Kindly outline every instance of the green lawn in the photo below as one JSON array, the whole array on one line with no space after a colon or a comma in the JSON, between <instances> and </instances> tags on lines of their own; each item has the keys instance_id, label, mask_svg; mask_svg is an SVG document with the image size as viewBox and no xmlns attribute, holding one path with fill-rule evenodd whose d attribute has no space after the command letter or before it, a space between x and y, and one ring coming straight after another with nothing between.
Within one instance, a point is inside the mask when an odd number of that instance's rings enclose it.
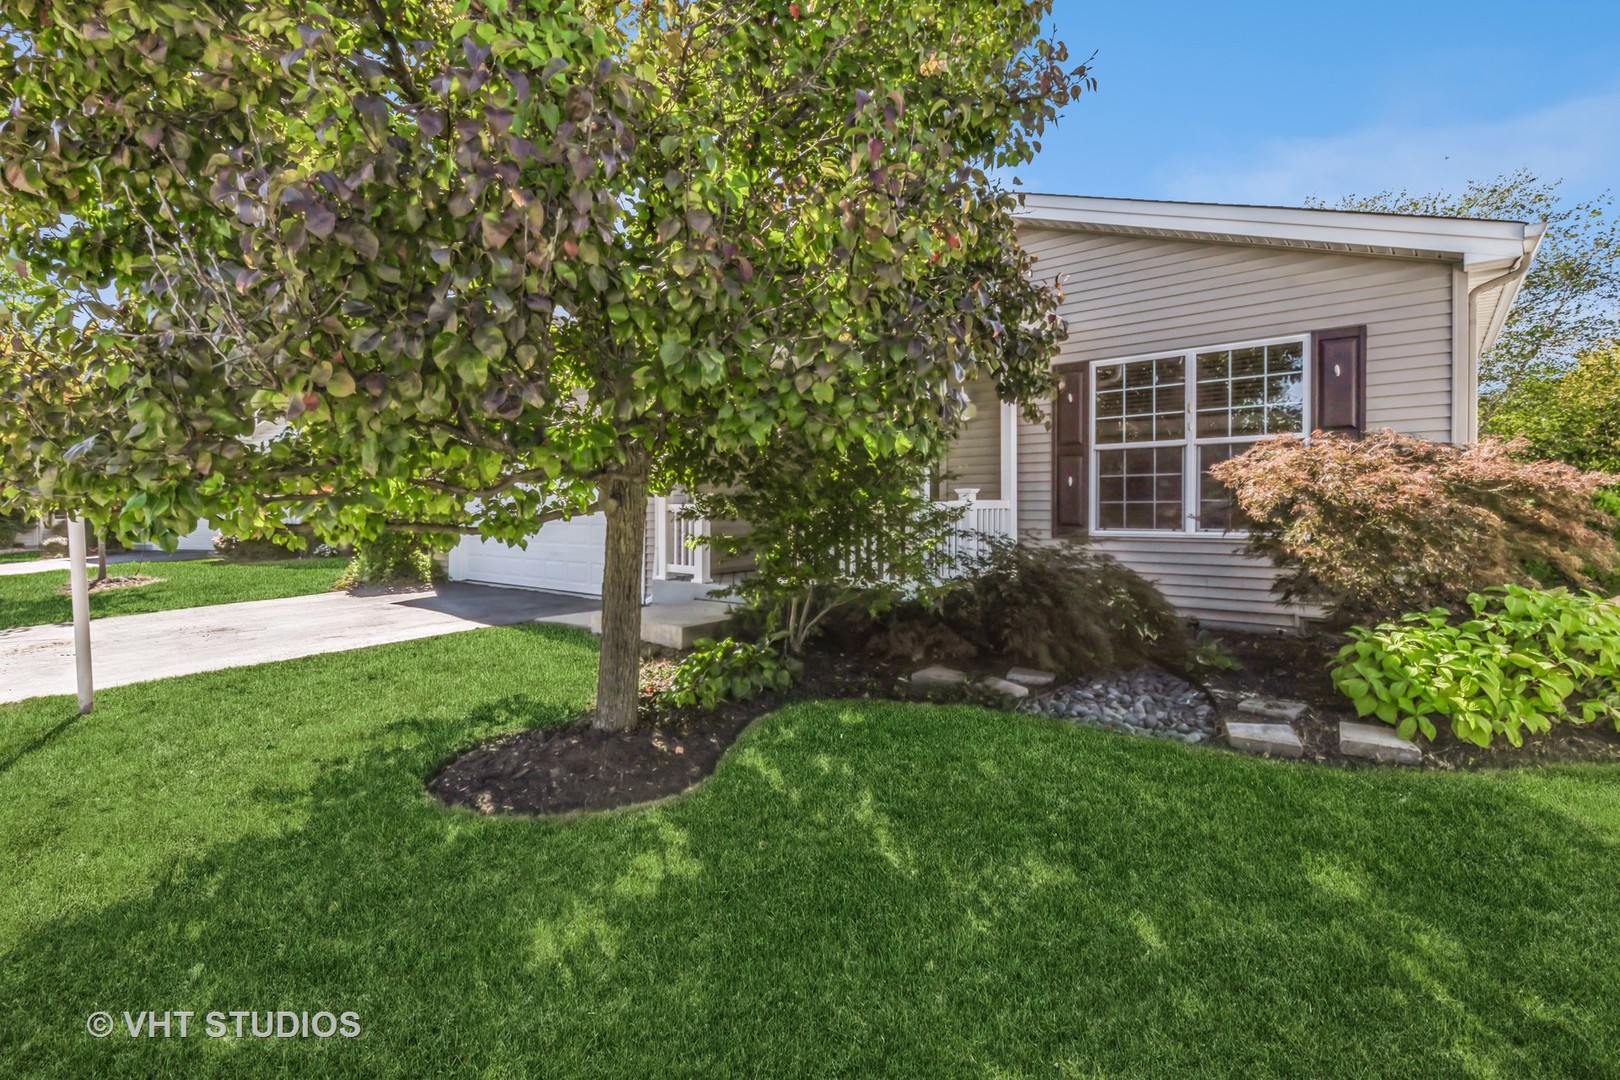
<instances>
[{"instance_id":1,"label":"green lawn","mask_svg":"<svg viewBox=\"0 0 1620 1080\"><path fill-rule=\"evenodd\" d=\"M555 627L506 628L103 691L95 715L74 722L65 697L0 708L0 1076L871 1076L1614 1076L1620 1042L1620 770L1592 768L1494 774L1351 771L1267 762L971 708L869 702L798 704L755 724L704 788L660 808L564 821L486 819L444 809L422 796L421 777L458 746L498 731L563 721L588 701L594 653L589 637ZM90 1011L355 1009L364 1033L352 1041L91 1038L83 1028Z\"/></svg>"},{"instance_id":2,"label":"green lawn","mask_svg":"<svg viewBox=\"0 0 1620 1080\"><path fill-rule=\"evenodd\" d=\"M38 552L34 550L9 551L0 551L0 564L30 561L37 561L40 557Z\"/></svg>"},{"instance_id":3,"label":"green lawn","mask_svg":"<svg viewBox=\"0 0 1620 1080\"><path fill-rule=\"evenodd\" d=\"M143 574L164 579L156 584L91 594L91 617L134 614L243 601L271 599L330 591L347 563L342 558L309 558L257 563L228 564L217 559L112 563L109 575ZM71 598L56 591L68 581L67 570L0 576L0 629L69 621L71 617Z\"/></svg>"}]
</instances>

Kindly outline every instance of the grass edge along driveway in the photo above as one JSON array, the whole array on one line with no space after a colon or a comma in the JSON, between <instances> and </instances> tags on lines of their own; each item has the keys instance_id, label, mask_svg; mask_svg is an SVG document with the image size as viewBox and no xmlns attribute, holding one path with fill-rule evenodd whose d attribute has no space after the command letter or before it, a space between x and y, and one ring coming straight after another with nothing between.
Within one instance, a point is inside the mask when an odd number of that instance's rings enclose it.
<instances>
[{"instance_id":1,"label":"grass edge along driveway","mask_svg":"<svg viewBox=\"0 0 1620 1080\"><path fill-rule=\"evenodd\" d=\"M565 821L486 819L442 808L421 794L421 777L458 747L500 731L565 722L588 703L595 654L583 633L525 625L108 690L92 716L70 723L67 698L0 706L1 832L0 1074L37 1076L276 1075L896 1075L1606 1075L1620 1058L1619 770L1597 767L1475 775L1334 769L1262 761L985 710L869 701L798 704L756 722L707 784L673 804ZM356 1039L91 1039L84 1018L96 1010L355 1010L363 1027Z\"/></svg>"},{"instance_id":2,"label":"grass edge along driveway","mask_svg":"<svg viewBox=\"0 0 1620 1080\"><path fill-rule=\"evenodd\" d=\"M91 618L95 618L306 595L331 590L348 562L340 558L306 558L254 563L228 563L215 559L113 563L109 568L109 576L144 575L164 579L156 583L135 587L90 592ZM71 598L57 591L69 581L67 570L0 576L0 629L64 622L71 620Z\"/></svg>"}]
</instances>

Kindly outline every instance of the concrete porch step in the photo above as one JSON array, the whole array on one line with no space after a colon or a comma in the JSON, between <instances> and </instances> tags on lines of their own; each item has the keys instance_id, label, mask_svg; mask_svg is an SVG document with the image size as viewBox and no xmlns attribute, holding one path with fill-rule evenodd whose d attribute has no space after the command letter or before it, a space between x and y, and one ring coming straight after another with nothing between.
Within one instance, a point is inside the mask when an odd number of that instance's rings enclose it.
<instances>
[{"instance_id":1,"label":"concrete porch step","mask_svg":"<svg viewBox=\"0 0 1620 1080\"><path fill-rule=\"evenodd\" d=\"M641 637L644 642L674 649L687 649L699 638L718 636L722 626L733 610L733 605L710 600L690 600L671 604L654 603L641 608ZM599 611L591 615L589 626L592 633L601 634L601 615Z\"/></svg>"}]
</instances>

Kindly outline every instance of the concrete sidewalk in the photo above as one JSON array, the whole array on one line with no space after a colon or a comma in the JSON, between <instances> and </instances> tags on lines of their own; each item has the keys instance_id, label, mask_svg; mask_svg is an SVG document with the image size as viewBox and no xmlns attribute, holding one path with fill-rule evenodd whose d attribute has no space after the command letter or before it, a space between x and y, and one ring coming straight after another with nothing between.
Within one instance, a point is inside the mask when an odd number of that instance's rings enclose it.
<instances>
[{"instance_id":1,"label":"concrete sidewalk","mask_svg":"<svg viewBox=\"0 0 1620 1080\"><path fill-rule=\"evenodd\" d=\"M108 557L108 566L125 563L184 561L218 557L212 552L142 552L117 553ZM0 563L0 576L4 576L55 571L68 571L71 562L66 558L49 558ZM92 555L88 563L90 575L95 576L97 565L97 559Z\"/></svg>"},{"instance_id":2,"label":"concrete sidewalk","mask_svg":"<svg viewBox=\"0 0 1620 1080\"><path fill-rule=\"evenodd\" d=\"M96 619L90 624L96 689L170 677L442 635L489 626L541 621L585 627L600 603L594 598L454 583L427 592L366 596L332 593ZM68 623L0 630L0 702L75 692L72 626Z\"/></svg>"}]
</instances>

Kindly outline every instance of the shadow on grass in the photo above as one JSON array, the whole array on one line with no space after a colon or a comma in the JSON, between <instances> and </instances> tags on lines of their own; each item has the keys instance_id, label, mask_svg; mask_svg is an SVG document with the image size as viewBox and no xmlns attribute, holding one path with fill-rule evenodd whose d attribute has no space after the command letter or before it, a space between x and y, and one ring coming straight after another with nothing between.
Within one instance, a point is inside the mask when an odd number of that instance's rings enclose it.
<instances>
[{"instance_id":1,"label":"shadow on grass","mask_svg":"<svg viewBox=\"0 0 1620 1080\"><path fill-rule=\"evenodd\" d=\"M10 1018L0 1045L0 1073L147 1077L156 1073L445 1076L474 1061L482 1073L571 1075L1348 1074L1602 1075L1620 1055L1614 825L1552 812L1523 785L1591 785L1620 796L1616 773L1591 770L1539 777L1445 776L1291 768L958 708L865 703L800 705L757 723L698 794L656 810L565 822L473 818L440 809L420 789L433 764L492 728L557 720L557 705L519 696L467 703L466 718L411 717L389 724L373 748L328 766L306 789L265 788L250 798L299 803L302 823L284 833L202 846L141 895L39 926L0 962L0 1003ZM90 1040L82 1027L91 1010L355 1009L366 1029L356 1040Z\"/></svg>"},{"instance_id":2,"label":"shadow on grass","mask_svg":"<svg viewBox=\"0 0 1620 1080\"><path fill-rule=\"evenodd\" d=\"M30 741L18 750L0 761L0 775L4 774L25 757L46 747L53 740L83 718L79 713L73 712L65 719Z\"/></svg>"}]
</instances>

